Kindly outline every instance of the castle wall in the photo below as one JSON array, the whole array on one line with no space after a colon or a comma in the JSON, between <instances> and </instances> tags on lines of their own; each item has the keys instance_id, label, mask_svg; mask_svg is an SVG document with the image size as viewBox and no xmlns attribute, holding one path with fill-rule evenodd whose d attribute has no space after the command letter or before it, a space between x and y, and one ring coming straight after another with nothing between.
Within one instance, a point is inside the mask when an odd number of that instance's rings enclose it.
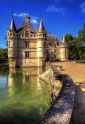
<instances>
[{"instance_id":1,"label":"castle wall","mask_svg":"<svg viewBox=\"0 0 85 124\"><path fill-rule=\"evenodd\" d=\"M14 32L8 32L8 62L9 62L9 67L13 67L13 68L16 66L16 59L15 59L17 55L17 50L16 50L17 49L17 39L16 39L16 35L14 34ZM14 35L15 35L15 36Z\"/></svg>"},{"instance_id":2,"label":"castle wall","mask_svg":"<svg viewBox=\"0 0 85 124\"><path fill-rule=\"evenodd\" d=\"M44 62L43 56L44 58L42 51L43 53L43 46L42 42L44 42L44 41L36 39L31 40L29 39L23 39L25 40L21 39L18 39L17 43L18 41L17 55L16 59L17 63L17 66L20 67L42 67ZM29 57L26 58L25 53L28 52L29 53ZM25 43L26 41L29 45L28 46L30 47L26 48Z\"/></svg>"}]
</instances>

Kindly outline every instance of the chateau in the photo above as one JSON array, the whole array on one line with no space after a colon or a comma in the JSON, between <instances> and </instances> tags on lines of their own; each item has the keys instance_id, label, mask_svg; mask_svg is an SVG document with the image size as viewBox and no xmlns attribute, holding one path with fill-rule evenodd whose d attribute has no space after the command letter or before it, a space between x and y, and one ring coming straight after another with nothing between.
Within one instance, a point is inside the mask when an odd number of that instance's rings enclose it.
<instances>
[{"instance_id":1,"label":"chateau","mask_svg":"<svg viewBox=\"0 0 85 124\"><path fill-rule=\"evenodd\" d=\"M7 33L8 49L8 53L9 67L15 68L16 67L21 67L19 68L26 67L42 67L44 66L46 62L46 58L48 57L48 53L51 53L48 51L51 51L50 46L49 48L48 34L44 26L43 20L41 18L40 23L38 29L36 30L33 29L33 26L32 26L30 17L26 17L28 16L24 17L24 21L21 27L22 28L17 29L13 18L12 19L10 24L9 29ZM67 47L65 43L60 44L60 45L56 43L56 51L55 51L57 59L61 61L63 61L67 60L68 57L67 52Z\"/></svg>"}]
</instances>

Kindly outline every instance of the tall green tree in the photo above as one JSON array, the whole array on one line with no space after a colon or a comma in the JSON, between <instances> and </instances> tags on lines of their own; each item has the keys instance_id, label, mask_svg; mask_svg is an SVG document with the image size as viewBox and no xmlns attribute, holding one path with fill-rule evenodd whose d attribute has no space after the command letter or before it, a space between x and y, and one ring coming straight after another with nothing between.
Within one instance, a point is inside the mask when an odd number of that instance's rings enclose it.
<instances>
[{"instance_id":1,"label":"tall green tree","mask_svg":"<svg viewBox=\"0 0 85 124\"><path fill-rule=\"evenodd\" d=\"M68 32L65 36L65 41L69 43L70 42L74 39L72 35L69 33Z\"/></svg>"},{"instance_id":2,"label":"tall green tree","mask_svg":"<svg viewBox=\"0 0 85 124\"><path fill-rule=\"evenodd\" d=\"M85 22L83 25L83 28L79 31L78 36L78 40L81 41L85 41Z\"/></svg>"}]
</instances>

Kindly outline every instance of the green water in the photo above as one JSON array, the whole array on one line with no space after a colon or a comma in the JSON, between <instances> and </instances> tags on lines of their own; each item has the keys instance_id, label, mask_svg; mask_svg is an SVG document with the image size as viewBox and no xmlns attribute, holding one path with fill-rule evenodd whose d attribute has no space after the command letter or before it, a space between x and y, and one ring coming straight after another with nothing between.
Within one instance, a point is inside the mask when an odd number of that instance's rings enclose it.
<instances>
[{"instance_id":1,"label":"green water","mask_svg":"<svg viewBox=\"0 0 85 124\"><path fill-rule=\"evenodd\" d=\"M2 72L1 70L0 75L0 123L7 122L5 123L22 124L36 124L40 121L44 114L46 112L50 105L50 92L51 88L49 82L48 83L44 83L46 82L40 80L36 74L37 73L31 73L35 71L34 70L29 73L29 70L23 71L24 72L17 70L19 71L9 72L6 71Z\"/></svg>"}]
</instances>

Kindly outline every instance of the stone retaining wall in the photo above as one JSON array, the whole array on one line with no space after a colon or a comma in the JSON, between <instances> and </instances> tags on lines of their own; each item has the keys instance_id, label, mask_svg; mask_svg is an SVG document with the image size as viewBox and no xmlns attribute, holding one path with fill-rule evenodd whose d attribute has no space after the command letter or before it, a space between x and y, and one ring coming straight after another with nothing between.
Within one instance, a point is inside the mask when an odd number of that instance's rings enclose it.
<instances>
[{"instance_id":1,"label":"stone retaining wall","mask_svg":"<svg viewBox=\"0 0 85 124\"><path fill-rule=\"evenodd\" d=\"M69 76L65 75L58 75L56 78L60 80L63 84L63 86L60 93L58 97L56 97L56 99L54 103L50 108L46 114L44 116L40 123L41 124L69 124L70 122L73 110L75 98L76 91L76 87L72 80Z\"/></svg>"}]
</instances>

